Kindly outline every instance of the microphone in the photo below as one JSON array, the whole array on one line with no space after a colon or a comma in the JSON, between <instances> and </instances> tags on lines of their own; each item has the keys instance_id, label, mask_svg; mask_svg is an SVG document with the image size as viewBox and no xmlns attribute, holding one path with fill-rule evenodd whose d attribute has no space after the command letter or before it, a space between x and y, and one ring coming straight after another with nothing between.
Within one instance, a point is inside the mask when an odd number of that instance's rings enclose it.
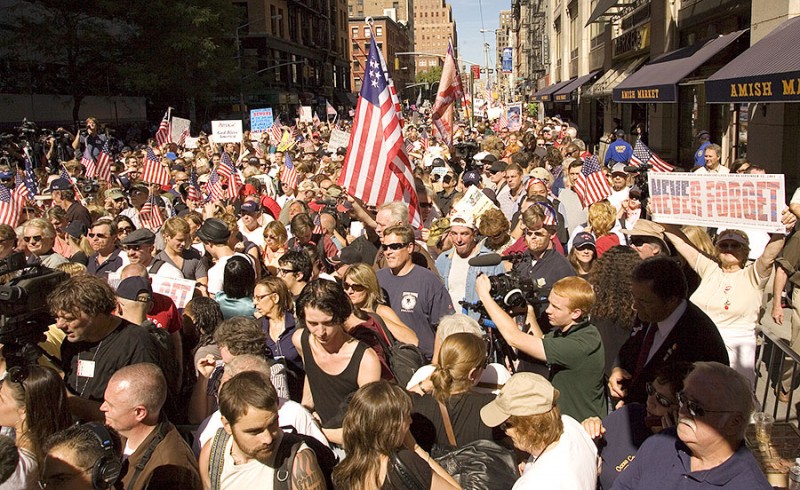
<instances>
[{"instance_id":1,"label":"microphone","mask_svg":"<svg viewBox=\"0 0 800 490\"><path fill-rule=\"evenodd\" d=\"M636 173L649 170L653 168L653 165L648 163L644 163L638 166L634 165L628 165L624 167L625 172L632 173Z\"/></svg>"},{"instance_id":2,"label":"microphone","mask_svg":"<svg viewBox=\"0 0 800 490\"><path fill-rule=\"evenodd\" d=\"M499 264L503 261L511 261L519 259L521 255L520 253L511 254L502 256L495 253L489 253L491 254L480 255L468 260L468 264L471 266L475 266L479 267L484 266L494 266Z\"/></svg>"}]
</instances>

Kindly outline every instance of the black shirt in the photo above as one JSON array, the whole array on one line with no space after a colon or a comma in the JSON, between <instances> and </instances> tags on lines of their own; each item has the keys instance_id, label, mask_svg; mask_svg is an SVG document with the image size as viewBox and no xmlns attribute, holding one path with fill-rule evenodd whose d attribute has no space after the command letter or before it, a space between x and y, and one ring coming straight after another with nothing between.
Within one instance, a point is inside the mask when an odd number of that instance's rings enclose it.
<instances>
[{"instance_id":1,"label":"black shirt","mask_svg":"<svg viewBox=\"0 0 800 490\"><path fill-rule=\"evenodd\" d=\"M92 220L88 209L75 200L66 211L65 221L69 224L75 221L85 224L87 228L91 228Z\"/></svg>"},{"instance_id":2,"label":"black shirt","mask_svg":"<svg viewBox=\"0 0 800 490\"><path fill-rule=\"evenodd\" d=\"M495 434L493 430L482 422L480 415L481 408L495 399L495 394L468 392L451 396L445 404L451 421L456 442L459 447L480 439L493 440L502 440L502 432ZM430 451L434 444L447 447L449 443L438 401L431 395L422 396L411 394L413 403L411 432L419 445L426 451Z\"/></svg>"}]
</instances>

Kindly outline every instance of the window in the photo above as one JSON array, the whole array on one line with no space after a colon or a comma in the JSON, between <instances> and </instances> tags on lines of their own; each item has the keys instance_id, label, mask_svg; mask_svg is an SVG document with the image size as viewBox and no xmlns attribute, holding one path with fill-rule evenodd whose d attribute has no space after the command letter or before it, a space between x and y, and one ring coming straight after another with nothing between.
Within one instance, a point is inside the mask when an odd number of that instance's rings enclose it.
<instances>
[{"instance_id":1,"label":"window","mask_svg":"<svg viewBox=\"0 0 800 490\"><path fill-rule=\"evenodd\" d=\"M375 33L376 37L382 37L383 32L382 34L383 29L382 26L376 26L375 29Z\"/></svg>"},{"instance_id":2,"label":"window","mask_svg":"<svg viewBox=\"0 0 800 490\"><path fill-rule=\"evenodd\" d=\"M602 45L602 35L604 34L606 27L606 21L602 19L592 23L590 26L591 48L593 49L598 46ZM591 0L591 11L594 11L597 4L599 0Z\"/></svg>"},{"instance_id":3,"label":"window","mask_svg":"<svg viewBox=\"0 0 800 490\"><path fill-rule=\"evenodd\" d=\"M357 38L359 34L359 29L357 26L353 26L351 29L352 36L353 38Z\"/></svg>"},{"instance_id":4,"label":"window","mask_svg":"<svg viewBox=\"0 0 800 490\"><path fill-rule=\"evenodd\" d=\"M371 37L371 31L370 27L364 27L364 37L369 38Z\"/></svg>"},{"instance_id":5,"label":"window","mask_svg":"<svg viewBox=\"0 0 800 490\"><path fill-rule=\"evenodd\" d=\"M360 91L361 87L361 79L357 77L354 80L355 89L356 91Z\"/></svg>"},{"instance_id":6,"label":"window","mask_svg":"<svg viewBox=\"0 0 800 490\"><path fill-rule=\"evenodd\" d=\"M579 31L577 19L577 15L573 15L570 20L570 44L571 54L570 59L577 58L578 54L579 44Z\"/></svg>"}]
</instances>

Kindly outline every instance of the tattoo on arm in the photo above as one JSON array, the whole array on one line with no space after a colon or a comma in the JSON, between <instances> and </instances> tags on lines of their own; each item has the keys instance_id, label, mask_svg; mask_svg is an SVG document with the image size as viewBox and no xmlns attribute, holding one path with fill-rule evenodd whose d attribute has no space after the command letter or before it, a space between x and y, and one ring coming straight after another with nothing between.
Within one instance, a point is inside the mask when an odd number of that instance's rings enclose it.
<instances>
[{"instance_id":1,"label":"tattoo on arm","mask_svg":"<svg viewBox=\"0 0 800 490\"><path fill-rule=\"evenodd\" d=\"M317 461L314 451L310 449L304 449L297 453L293 464L292 473L292 487L298 490L325 490L326 486L322 473Z\"/></svg>"}]
</instances>

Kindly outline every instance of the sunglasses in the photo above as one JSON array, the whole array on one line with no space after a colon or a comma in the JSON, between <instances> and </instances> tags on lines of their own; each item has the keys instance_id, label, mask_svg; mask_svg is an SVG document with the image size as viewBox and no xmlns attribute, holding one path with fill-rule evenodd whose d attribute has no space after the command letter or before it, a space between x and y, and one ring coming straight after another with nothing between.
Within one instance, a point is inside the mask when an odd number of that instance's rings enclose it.
<instances>
[{"instance_id":1,"label":"sunglasses","mask_svg":"<svg viewBox=\"0 0 800 490\"><path fill-rule=\"evenodd\" d=\"M104 239L108 238L108 235L100 233L88 233L87 237L88 236L90 238L95 238Z\"/></svg>"},{"instance_id":2,"label":"sunglasses","mask_svg":"<svg viewBox=\"0 0 800 490\"><path fill-rule=\"evenodd\" d=\"M631 245L637 247L641 247L646 244L649 243L646 239L639 237L632 237L630 240Z\"/></svg>"},{"instance_id":3,"label":"sunglasses","mask_svg":"<svg viewBox=\"0 0 800 490\"><path fill-rule=\"evenodd\" d=\"M688 399L683 391L681 391L675 394L680 407L686 407L687 411L691 417L696 418L700 417L700 418L704 417L708 413L733 413L733 410L714 410L704 409L698 402Z\"/></svg>"},{"instance_id":4,"label":"sunglasses","mask_svg":"<svg viewBox=\"0 0 800 490\"><path fill-rule=\"evenodd\" d=\"M40 235L35 235L37 236L29 236L23 237L24 242L27 243L36 242L40 242L44 236Z\"/></svg>"},{"instance_id":5,"label":"sunglasses","mask_svg":"<svg viewBox=\"0 0 800 490\"><path fill-rule=\"evenodd\" d=\"M654 396L658 404L665 408L670 408L675 404L665 396L657 392L651 382L647 382L645 388L648 396Z\"/></svg>"},{"instance_id":6,"label":"sunglasses","mask_svg":"<svg viewBox=\"0 0 800 490\"><path fill-rule=\"evenodd\" d=\"M406 247L411 243L409 242L399 242L401 243L384 244L384 247L390 250L397 251L402 249Z\"/></svg>"},{"instance_id":7,"label":"sunglasses","mask_svg":"<svg viewBox=\"0 0 800 490\"><path fill-rule=\"evenodd\" d=\"M271 235L265 234L264 237L265 240L278 240L278 237L274 235Z\"/></svg>"},{"instance_id":8,"label":"sunglasses","mask_svg":"<svg viewBox=\"0 0 800 490\"><path fill-rule=\"evenodd\" d=\"M427 209L431 209L433 205L432 203L428 202L424 202L419 204L421 208Z\"/></svg>"},{"instance_id":9,"label":"sunglasses","mask_svg":"<svg viewBox=\"0 0 800 490\"><path fill-rule=\"evenodd\" d=\"M548 233L546 230L535 230L525 229L525 235L528 237L533 237L542 238L547 237Z\"/></svg>"},{"instance_id":10,"label":"sunglasses","mask_svg":"<svg viewBox=\"0 0 800 490\"><path fill-rule=\"evenodd\" d=\"M742 244L738 242L728 241L723 241L716 246L722 250L739 250L742 248Z\"/></svg>"},{"instance_id":11,"label":"sunglasses","mask_svg":"<svg viewBox=\"0 0 800 490\"><path fill-rule=\"evenodd\" d=\"M366 290L366 287L363 285L345 282L343 285L344 290L346 291L351 289L356 292L362 292Z\"/></svg>"}]
</instances>

